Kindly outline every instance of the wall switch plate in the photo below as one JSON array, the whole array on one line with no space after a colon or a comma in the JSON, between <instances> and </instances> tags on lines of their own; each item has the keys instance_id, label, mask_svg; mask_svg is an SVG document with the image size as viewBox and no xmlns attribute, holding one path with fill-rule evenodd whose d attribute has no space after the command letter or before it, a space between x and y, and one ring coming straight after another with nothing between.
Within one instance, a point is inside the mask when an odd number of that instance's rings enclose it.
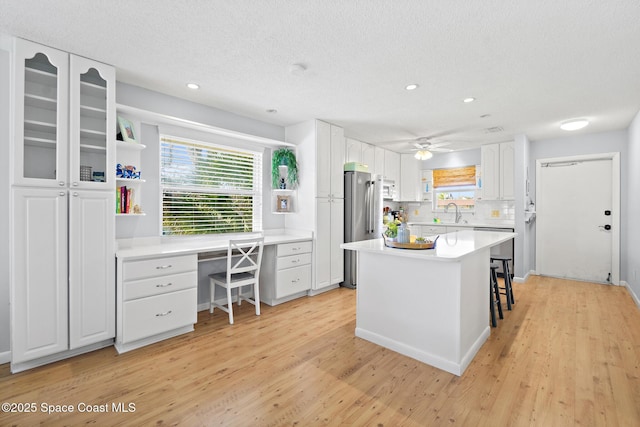
<instances>
[{"instance_id":1,"label":"wall switch plate","mask_svg":"<svg viewBox=\"0 0 640 427\"><path fill-rule=\"evenodd\" d=\"M496 218L500 217L500 211L498 210L492 210L491 213L491 217Z\"/></svg>"}]
</instances>

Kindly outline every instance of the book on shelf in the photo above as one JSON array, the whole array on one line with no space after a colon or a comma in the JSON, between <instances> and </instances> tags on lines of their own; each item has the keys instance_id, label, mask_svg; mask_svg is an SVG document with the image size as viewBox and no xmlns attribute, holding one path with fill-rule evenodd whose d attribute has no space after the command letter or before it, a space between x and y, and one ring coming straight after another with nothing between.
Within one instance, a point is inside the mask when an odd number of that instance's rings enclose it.
<instances>
[{"instance_id":1,"label":"book on shelf","mask_svg":"<svg viewBox=\"0 0 640 427\"><path fill-rule=\"evenodd\" d=\"M119 186L116 191L116 213L123 214L133 213L133 189L125 186Z\"/></svg>"}]
</instances>

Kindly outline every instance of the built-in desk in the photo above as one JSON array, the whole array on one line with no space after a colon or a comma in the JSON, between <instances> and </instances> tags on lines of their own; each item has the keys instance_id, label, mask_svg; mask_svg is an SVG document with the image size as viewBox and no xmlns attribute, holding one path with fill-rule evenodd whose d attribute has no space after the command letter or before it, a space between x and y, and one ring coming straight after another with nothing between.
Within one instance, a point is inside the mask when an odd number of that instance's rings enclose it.
<instances>
[{"instance_id":1,"label":"built-in desk","mask_svg":"<svg viewBox=\"0 0 640 427\"><path fill-rule=\"evenodd\" d=\"M198 302L198 263L226 257L229 238L247 238L247 234L217 238L197 236L189 237L127 239L119 240L116 253L117 319L115 348L121 353L191 331L197 320ZM262 302L273 305L306 295L311 286L311 266L312 232L265 231L263 259L260 276L260 290Z\"/></svg>"}]
</instances>

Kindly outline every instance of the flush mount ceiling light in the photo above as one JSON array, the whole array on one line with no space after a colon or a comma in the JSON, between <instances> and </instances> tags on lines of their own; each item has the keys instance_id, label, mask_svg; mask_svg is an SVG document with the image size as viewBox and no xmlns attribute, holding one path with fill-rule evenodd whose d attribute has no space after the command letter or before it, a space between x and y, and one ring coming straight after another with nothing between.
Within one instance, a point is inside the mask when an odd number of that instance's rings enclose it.
<instances>
[{"instance_id":1,"label":"flush mount ceiling light","mask_svg":"<svg viewBox=\"0 0 640 427\"><path fill-rule=\"evenodd\" d=\"M427 150L420 150L415 153L414 157L419 160L427 160L433 157L433 153Z\"/></svg>"},{"instance_id":2,"label":"flush mount ceiling light","mask_svg":"<svg viewBox=\"0 0 640 427\"><path fill-rule=\"evenodd\" d=\"M560 125L561 130L571 131L578 130L583 128L589 125L589 121L585 119L574 119L576 120L572 120L564 122Z\"/></svg>"},{"instance_id":3,"label":"flush mount ceiling light","mask_svg":"<svg viewBox=\"0 0 640 427\"><path fill-rule=\"evenodd\" d=\"M187 83L186 86L190 89L194 90L199 89L199 85L195 83Z\"/></svg>"},{"instance_id":4,"label":"flush mount ceiling light","mask_svg":"<svg viewBox=\"0 0 640 427\"><path fill-rule=\"evenodd\" d=\"M475 99L474 97L468 97L463 100L464 103L470 103L476 100Z\"/></svg>"},{"instance_id":5,"label":"flush mount ceiling light","mask_svg":"<svg viewBox=\"0 0 640 427\"><path fill-rule=\"evenodd\" d=\"M410 84L405 87L405 88L407 91L411 91L416 89L420 86L417 84Z\"/></svg>"}]
</instances>

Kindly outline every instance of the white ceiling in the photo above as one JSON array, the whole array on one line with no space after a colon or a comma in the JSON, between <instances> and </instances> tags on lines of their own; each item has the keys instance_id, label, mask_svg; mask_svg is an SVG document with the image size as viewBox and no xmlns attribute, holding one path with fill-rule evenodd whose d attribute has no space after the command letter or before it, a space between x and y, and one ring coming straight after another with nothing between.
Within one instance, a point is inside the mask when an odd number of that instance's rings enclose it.
<instances>
[{"instance_id":1,"label":"white ceiling","mask_svg":"<svg viewBox=\"0 0 640 427\"><path fill-rule=\"evenodd\" d=\"M557 127L566 119L581 117L592 121L581 133L625 129L640 108L640 0L539 0L535 1L349 0L101 0L0 0L0 31L115 65L119 80L285 127L315 117L343 126L348 136L404 152L413 145L388 142L427 136L441 136L433 141L460 141L451 148L467 148L481 143L505 141L522 132L533 141L567 135ZM189 80L202 87L196 93L184 87ZM291 73L292 64L303 64L307 71ZM421 86L411 93L403 87L414 82ZM465 97L476 97L475 103L462 103ZM491 127L504 128L499 132L486 132Z\"/></svg>"}]
</instances>

